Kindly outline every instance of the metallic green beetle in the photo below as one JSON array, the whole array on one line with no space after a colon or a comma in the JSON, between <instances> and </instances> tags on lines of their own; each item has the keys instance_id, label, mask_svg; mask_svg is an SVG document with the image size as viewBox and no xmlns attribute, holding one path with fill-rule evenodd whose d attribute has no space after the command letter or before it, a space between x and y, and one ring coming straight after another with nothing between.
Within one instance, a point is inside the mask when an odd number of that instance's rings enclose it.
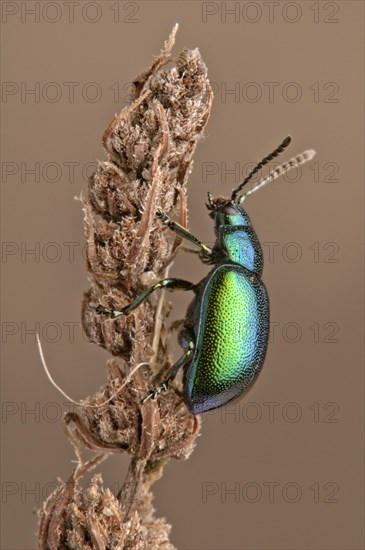
<instances>
[{"instance_id":1,"label":"metallic green beetle","mask_svg":"<svg viewBox=\"0 0 365 550\"><path fill-rule=\"evenodd\" d=\"M180 368L184 366L184 396L189 409L194 415L223 406L242 395L253 383L260 371L266 354L269 331L269 304L266 289L261 279L263 260L261 246L247 214L241 205L250 194L294 168L313 158L315 151L308 150L278 167L254 186L250 191L240 195L240 191L259 169L280 154L289 144L292 139L288 136L276 150L261 161L233 192L230 198L213 199L209 192L207 206L215 223L216 242L211 250L180 225L170 220L160 209L156 214L169 228L200 247L202 260L215 266L198 285L185 280L170 278L164 279L135 298L133 302L120 311L111 311L99 306L98 312L111 314L113 318L129 313L158 288L192 290L196 296L188 308L183 329L180 334L180 343L185 352L171 369L164 383L148 395L147 399L157 397L166 387L168 381L174 378Z\"/></svg>"}]
</instances>

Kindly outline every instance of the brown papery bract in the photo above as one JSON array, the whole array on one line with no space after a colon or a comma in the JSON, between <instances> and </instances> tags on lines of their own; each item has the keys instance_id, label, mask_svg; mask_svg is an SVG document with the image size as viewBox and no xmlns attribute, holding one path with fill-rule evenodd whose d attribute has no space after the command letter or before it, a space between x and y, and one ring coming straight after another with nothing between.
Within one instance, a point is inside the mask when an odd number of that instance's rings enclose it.
<instances>
[{"instance_id":1,"label":"brown papery bract","mask_svg":"<svg viewBox=\"0 0 365 550\"><path fill-rule=\"evenodd\" d=\"M165 276L181 244L181 237L171 235L155 217L158 207L187 226L186 185L192 166L192 156L210 115L212 95L205 66L198 50L184 49L173 62L171 55L177 29L176 25L165 46L150 68L135 79L131 102L108 126L102 140L108 158L99 165L89 184L88 196L84 203L88 267L91 277L91 286L84 298L82 314L83 328L91 341L103 347L118 359L110 360L107 369L107 383L94 395L81 402L79 413L65 414L65 430L76 451L78 465L68 481L62 482L46 501L40 514L39 548L158 549L174 548L169 541L170 527L165 520L155 518L150 487L162 474L165 463L170 457L186 459L192 451L200 428L200 420L188 411L176 384L160 395L157 400L142 401L160 381L171 364L167 344L168 328L164 325L170 304L163 302L163 292L153 295L130 314L113 319L96 311L99 305L112 310L119 310L131 302L136 295ZM130 463L127 476L119 493L115 495L103 487L101 474L94 474L89 484L82 485L82 476L97 466L109 453L130 453ZM83 448L95 451L95 457L85 463L82 455Z\"/></svg>"}]
</instances>

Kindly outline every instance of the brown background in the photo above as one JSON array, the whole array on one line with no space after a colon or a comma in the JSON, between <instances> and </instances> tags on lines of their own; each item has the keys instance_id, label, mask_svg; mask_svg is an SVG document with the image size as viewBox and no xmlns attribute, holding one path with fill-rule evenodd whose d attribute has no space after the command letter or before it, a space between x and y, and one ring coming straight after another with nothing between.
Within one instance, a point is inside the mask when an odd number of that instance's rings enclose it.
<instances>
[{"instance_id":1,"label":"brown background","mask_svg":"<svg viewBox=\"0 0 365 550\"><path fill-rule=\"evenodd\" d=\"M263 246L266 259L264 277L271 299L271 317L276 326L262 375L251 393L233 409L207 415L195 452L187 462L171 462L155 488L157 511L173 524L172 540L179 549L363 549L363 376L362 372L363 176L363 2L281 2L270 15L268 3L226 2L226 8L236 8L236 15L225 15L221 2L79 2L75 3L73 23L64 2L41 2L39 21L23 12L34 7L35 2L3 2L2 74L6 92L2 100L4 136L2 150L3 298L2 331L3 353L2 481L3 499L2 549L35 549L36 518L34 513L59 476L65 480L73 469L73 452L60 427L61 410L69 410L42 370L32 331L39 325L47 361L58 384L77 400L93 392L104 382L107 354L84 340L79 326L81 295L89 285L81 249L84 242L81 204L73 199L87 188L82 168L105 155L99 141L108 122L125 104L129 82L148 65L161 48L175 21L180 24L175 53L185 46L200 49L217 92L205 140L199 145L189 183L190 229L201 239L212 242L212 225L205 208L206 191L227 195L241 178L246 164L262 159L289 133L295 138L287 157L313 146L319 153L294 182L281 181L255 194L246 205ZM192 255L181 255L171 272L198 282L207 269ZM123 480L129 458L113 457L101 467L106 485L116 488ZM183 317L189 296L175 296L172 320ZM25 172L39 162L40 178ZM39 85L39 98L23 92ZM68 173L69 162L76 162L74 179ZM223 173L238 164L242 174ZM93 101L96 86L89 83L96 82L101 97ZM270 243L279 243L270 259ZM74 81L74 100L67 95ZM214 12L202 21L206 7ZM236 87L239 96L225 94ZM207 168L217 173L203 178ZM37 255L26 254L26 249L38 250ZM120 98L113 97L118 82Z\"/></svg>"}]
</instances>

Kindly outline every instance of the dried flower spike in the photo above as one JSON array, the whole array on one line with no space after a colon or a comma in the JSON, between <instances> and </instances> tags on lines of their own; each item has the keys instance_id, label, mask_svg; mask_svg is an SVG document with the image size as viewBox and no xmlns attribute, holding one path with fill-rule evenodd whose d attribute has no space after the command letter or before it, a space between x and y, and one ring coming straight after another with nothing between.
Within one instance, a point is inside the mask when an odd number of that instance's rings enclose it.
<instances>
[{"instance_id":1,"label":"dried flower spike","mask_svg":"<svg viewBox=\"0 0 365 550\"><path fill-rule=\"evenodd\" d=\"M212 96L206 69L198 50L183 50L173 64L171 54L177 30L176 24L165 46L150 68L134 80L134 90L131 102L108 126L102 140L108 159L100 164L90 181L88 197L84 203L88 266L91 276L91 287L85 296L83 306L83 327L90 340L103 347L121 360L108 362L108 382L97 394L83 401L78 414L70 413L65 416L65 430L75 448L79 464L69 481L60 485L48 498L40 515L40 548L134 548L138 549L173 548L168 539L170 527L165 521L154 518L150 485L162 475L164 463L170 458L187 458L193 449L200 425L199 419L188 412L178 389L170 389L157 401L141 402L155 385L156 373L165 371L171 363L167 350L167 329L164 324L170 306L163 302L163 294L145 302L128 316L112 319L97 312L99 306L119 311L147 286L164 277L177 252L182 239L178 236L172 239L154 216L158 208L178 219L183 226L187 223L186 184L192 165L192 156L210 115ZM81 488L80 478L108 454L126 452L132 456L127 476L118 496L103 488L100 475L95 475L87 487ZM85 463L82 459L82 447L97 451L96 459Z\"/></svg>"}]
</instances>

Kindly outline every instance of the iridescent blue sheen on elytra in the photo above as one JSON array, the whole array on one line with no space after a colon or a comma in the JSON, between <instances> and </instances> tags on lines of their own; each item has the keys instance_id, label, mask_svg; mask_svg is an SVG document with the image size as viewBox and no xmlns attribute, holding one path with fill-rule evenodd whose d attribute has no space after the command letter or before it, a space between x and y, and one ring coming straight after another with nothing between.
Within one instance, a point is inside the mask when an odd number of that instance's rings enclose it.
<instances>
[{"instance_id":1,"label":"iridescent blue sheen on elytra","mask_svg":"<svg viewBox=\"0 0 365 550\"><path fill-rule=\"evenodd\" d=\"M265 287L260 278L263 266L263 259L260 245L247 214L240 206L225 203L213 210L217 240L213 250L215 268L197 285L195 298L189 307L181 340L183 348L193 344L193 352L186 365L184 384L185 398L191 411L196 414L220 407L239 396L250 387L260 371L266 353L269 330L269 304Z\"/></svg>"}]
</instances>

